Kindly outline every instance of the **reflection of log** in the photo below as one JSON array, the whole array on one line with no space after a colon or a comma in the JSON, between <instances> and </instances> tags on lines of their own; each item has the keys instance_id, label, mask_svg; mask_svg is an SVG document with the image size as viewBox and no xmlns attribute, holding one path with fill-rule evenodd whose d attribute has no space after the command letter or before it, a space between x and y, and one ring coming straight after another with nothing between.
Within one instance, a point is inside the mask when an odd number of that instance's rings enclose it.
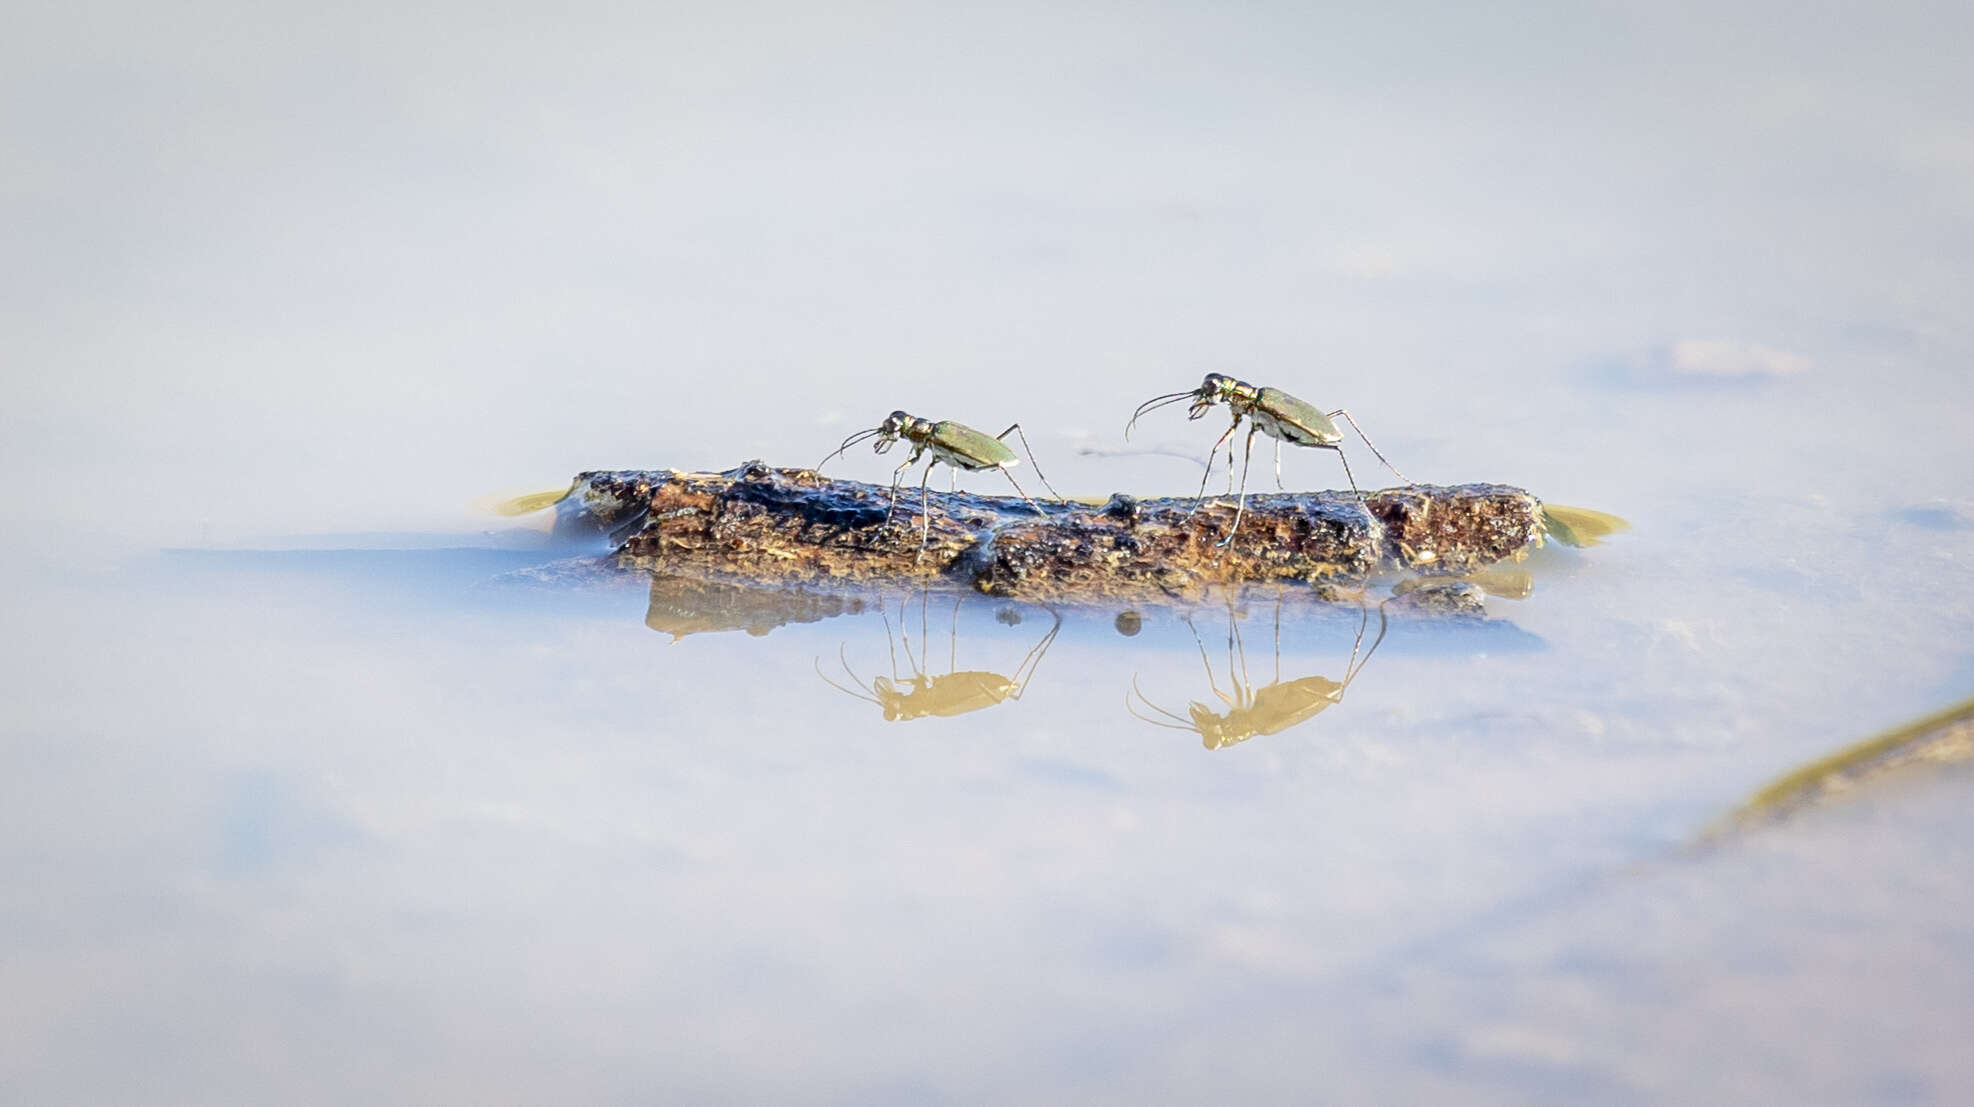
<instances>
[{"instance_id":1,"label":"reflection of log","mask_svg":"<svg viewBox=\"0 0 1974 1107\"><path fill-rule=\"evenodd\" d=\"M1525 491L1501 485L1413 486L1371 493L1363 502L1335 492L1251 494L1239 533L1227 547L1218 545L1234 519L1233 502L1184 497L1137 501L1119 494L1103 505L1044 503L1045 519L1020 498L934 492L929 499L929 536L921 552L919 490L905 488L888 523L889 488L822 477L807 469L774 469L757 462L723 474L657 470L583 473L561 506L560 530L603 532L623 538L616 557L624 565L676 573L722 575L758 583L835 583L863 585L951 578L991 594L1064 602L1198 597L1214 586L1264 581L1356 584L1382 564L1433 575L1470 572L1515 555L1535 540L1541 528L1542 505Z\"/></svg>"},{"instance_id":2,"label":"reflection of log","mask_svg":"<svg viewBox=\"0 0 1974 1107\"><path fill-rule=\"evenodd\" d=\"M744 629L750 636L762 636L779 627L793 623L809 623L865 610L862 597L786 589L765 589L714 579L653 573L645 624L653 630L670 634L675 642L690 634Z\"/></svg>"}]
</instances>

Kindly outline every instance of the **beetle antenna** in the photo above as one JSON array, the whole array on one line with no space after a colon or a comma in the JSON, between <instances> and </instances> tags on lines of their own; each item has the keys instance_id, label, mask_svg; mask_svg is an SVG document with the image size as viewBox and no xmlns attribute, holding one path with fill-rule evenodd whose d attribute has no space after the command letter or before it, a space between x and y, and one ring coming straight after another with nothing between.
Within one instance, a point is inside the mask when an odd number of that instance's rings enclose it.
<instances>
[{"instance_id":1,"label":"beetle antenna","mask_svg":"<svg viewBox=\"0 0 1974 1107\"><path fill-rule=\"evenodd\" d=\"M1138 713L1132 705L1128 692L1126 698L1127 709L1137 718L1157 726L1190 731L1197 733L1195 727L1187 726L1184 717L1160 707L1144 694L1138 682L1138 676L1134 673L1132 685L1139 699L1149 709L1176 721L1178 725L1160 722Z\"/></svg>"},{"instance_id":2,"label":"beetle antenna","mask_svg":"<svg viewBox=\"0 0 1974 1107\"><path fill-rule=\"evenodd\" d=\"M815 468L818 473L825 464L844 453L850 446L881 433L881 428L871 428L851 435L842 442L838 448L819 462Z\"/></svg>"},{"instance_id":3,"label":"beetle antenna","mask_svg":"<svg viewBox=\"0 0 1974 1107\"><path fill-rule=\"evenodd\" d=\"M1200 732L1195 727L1159 721L1138 712L1130 700L1127 692L1126 705L1128 712L1141 721L1160 728L1197 734ZM1147 704L1155 710L1164 711L1151 704Z\"/></svg>"},{"instance_id":4,"label":"beetle antenna","mask_svg":"<svg viewBox=\"0 0 1974 1107\"><path fill-rule=\"evenodd\" d=\"M1131 430L1138 418L1152 410L1194 397L1197 390L1191 390L1155 397L1140 405L1126 425L1123 436L1128 440Z\"/></svg>"},{"instance_id":5,"label":"beetle antenna","mask_svg":"<svg viewBox=\"0 0 1974 1107\"><path fill-rule=\"evenodd\" d=\"M815 664L815 668L818 675L824 682L839 691L864 701L883 706L875 697L846 688L836 682L823 672L818 657Z\"/></svg>"}]
</instances>

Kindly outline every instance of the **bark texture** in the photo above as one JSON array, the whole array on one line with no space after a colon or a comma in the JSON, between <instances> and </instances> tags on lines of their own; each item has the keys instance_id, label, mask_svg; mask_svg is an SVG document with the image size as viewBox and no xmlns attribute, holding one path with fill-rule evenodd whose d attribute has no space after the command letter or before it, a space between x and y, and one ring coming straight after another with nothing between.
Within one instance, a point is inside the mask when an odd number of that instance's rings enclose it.
<instances>
[{"instance_id":1,"label":"bark texture","mask_svg":"<svg viewBox=\"0 0 1974 1107\"><path fill-rule=\"evenodd\" d=\"M932 492L922 514L918 489L901 489L894 512L889 487L827 478L807 469L779 469L754 461L726 473L661 470L582 473L561 506L558 529L611 535L619 565L772 585L872 585L950 581L993 595L1042 601L1099 602L1196 599L1219 587L1270 581L1352 586L1383 566L1432 575L1468 574L1518 554L1542 534L1543 506L1528 492L1504 485L1410 486L1373 492L1362 501L1340 492L1250 494L1237 536L1222 546L1236 515L1233 501L1176 497L1139 500L1119 493L1103 504L1041 501L1042 515L1021 498Z\"/></svg>"}]
</instances>

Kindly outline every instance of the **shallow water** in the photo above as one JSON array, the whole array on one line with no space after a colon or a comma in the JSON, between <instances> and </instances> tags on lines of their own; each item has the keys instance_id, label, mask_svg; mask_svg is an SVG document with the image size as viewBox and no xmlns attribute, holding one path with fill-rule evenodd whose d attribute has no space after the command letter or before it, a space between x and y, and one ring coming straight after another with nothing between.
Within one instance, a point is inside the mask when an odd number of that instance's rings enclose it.
<instances>
[{"instance_id":1,"label":"shallow water","mask_svg":"<svg viewBox=\"0 0 1974 1107\"><path fill-rule=\"evenodd\" d=\"M1772 778L1871 733L1974 693L1973 144L1950 13L1900 7L1802 25L1751 6L1711 12L1706 36L1657 8L1621 11L1624 33L1555 11L1514 24L1262 11L1252 25L1195 13L876 16L855 27L784 10L530 23L486 14L197 16L184 26L39 12L5 53L9 131L39 156L9 167L12 264L0 459L18 496L0 562L14 583L0 655L0 1097L12 1102L1309 1102L1963 1102L1974 1090L1964 1044L1974 979L1970 777L1950 766L1691 852L1696 836ZM1221 423L1158 411L1121 439L1130 408L1214 368L1351 410L1389 458L1418 480L1511 482L1633 523L1599 548L1536 551L1526 599L1490 598L1487 623L1380 622L1375 609L1246 603L1120 615L987 600L906 593L765 632L685 630L639 580L573 586L527 572L572 555L467 505L601 467L805 464L896 406L994 428L1020 418L1051 481L1067 495L1185 492ZM1341 483L1334 458L1290 450L1290 487ZM896 460L856 451L839 471L879 481ZM1168 726L1199 707L1226 745ZM1358 480L1387 476L1350 440Z\"/></svg>"},{"instance_id":2,"label":"shallow water","mask_svg":"<svg viewBox=\"0 0 1974 1107\"><path fill-rule=\"evenodd\" d=\"M1543 549L1528 562L1536 590L1483 625L1380 620L1353 604L1323 613L1273 603L1143 614L1127 638L1111 612L1041 608L944 594L871 597L862 611L771 630L673 634L642 581L567 589L512 574L562 552L489 549L167 551L33 594L8 667L24 689L11 731L14 901L10 918L20 1088L83 1102L158 1088L164 1098L557 1098L1032 1099L1453 1095L1474 1100L1682 1098L1730 1087L1893 1102L1961 1087L1968 898L1964 774L1684 860L1678 848L1768 776L1933 694L1922 674L1904 688L1819 688L1829 657L1799 657L1765 680L1722 675L1768 663L1769 644L1710 641L1603 609L1638 584L1650 532L1594 550ZM1342 697L1299 723L1216 750L1144 705L1240 722L1241 690L1346 675L1360 626L1375 646ZM1027 674L1020 696L948 699L965 714L887 720L875 692L902 697L915 674ZM145 1077L91 1063L105 1053L136 1054ZM1638 1043L1709 1066L1652 1064Z\"/></svg>"}]
</instances>

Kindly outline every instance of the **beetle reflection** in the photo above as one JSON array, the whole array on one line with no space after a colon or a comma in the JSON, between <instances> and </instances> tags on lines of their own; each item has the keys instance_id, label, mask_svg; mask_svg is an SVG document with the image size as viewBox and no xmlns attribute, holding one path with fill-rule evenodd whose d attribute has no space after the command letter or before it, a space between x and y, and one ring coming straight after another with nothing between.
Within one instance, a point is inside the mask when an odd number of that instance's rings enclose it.
<instances>
[{"instance_id":1,"label":"beetle reflection","mask_svg":"<svg viewBox=\"0 0 1974 1107\"><path fill-rule=\"evenodd\" d=\"M1275 610L1275 679L1257 689L1248 676L1244 644L1239 627L1239 618L1231 603L1228 610L1228 678L1232 692L1223 690L1215 679L1211 660L1189 615L1185 620L1193 633L1212 692L1227 708L1218 712L1202 701L1191 701L1184 716L1154 704L1133 678L1132 692L1126 695L1126 708L1136 718L1163 728L1197 733L1208 750L1223 749L1256 736L1273 735L1305 722L1342 699L1348 687L1384 639L1387 623L1383 603L1378 606L1380 628L1369 649L1359 654L1368 625L1369 608L1360 607L1360 623L1341 682L1317 674L1283 682L1280 669L1281 606L1278 599ZM1168 722L1140 713L1132 701L1132 693L1142 705Z\"/></svg>"},{"instance_id":2,"label":"beetle reflection","mask_svg":"<svg viewBox=\"0 0 1974 1107\"><path fill-rule=\"evenodd\" d=\"M957 671L957 635L960 598L954 600L947 672L928 674L929 635L926 629L928 596L922 593L920 642L916 658L913 654L904 601L900 603L900 630L895 634L882 602L878 608L885 625L891 660L891 676L878 675L867 683L849 664L846 647L839 649L839 664L852 683L848 688L825 673L818 658L816 672L826 683L852 697L877 705L886 721L905 721L929 717L953 717L1021 698L1041 661L1061 629L1061 615L1049 608L1053 624L1030 649L1010 676L983 670ZM900 676L898 669L898 641L901 636L910 676ZM999 616L1005 622L1020 621L1010 608Z\"/></svg>"}]
</instances>

